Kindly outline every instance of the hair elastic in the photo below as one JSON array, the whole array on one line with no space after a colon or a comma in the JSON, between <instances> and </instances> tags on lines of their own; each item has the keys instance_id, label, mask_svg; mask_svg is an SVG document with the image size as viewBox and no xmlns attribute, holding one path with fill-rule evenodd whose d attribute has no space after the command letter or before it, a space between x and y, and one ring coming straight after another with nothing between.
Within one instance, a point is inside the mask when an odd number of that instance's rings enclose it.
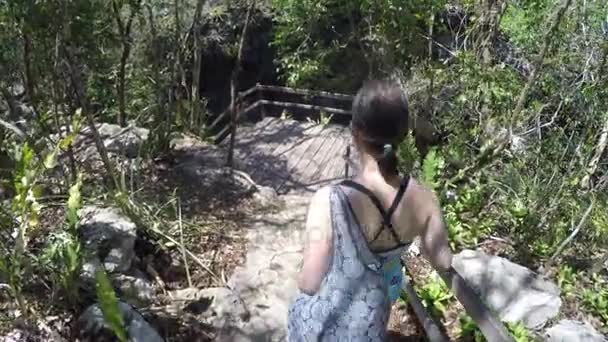
<instances>
[{"instance_id":1,"label":"hair elastic","mask_svg":"<svg viewBox=\"0 0 608 342\"><path fill-rule=\"evenodd\" d=\"M383 152L384 156L386 156L390 155L393 151L393 146L390 144L385 144L383 147Z\"/></svg>"}]
</instances>

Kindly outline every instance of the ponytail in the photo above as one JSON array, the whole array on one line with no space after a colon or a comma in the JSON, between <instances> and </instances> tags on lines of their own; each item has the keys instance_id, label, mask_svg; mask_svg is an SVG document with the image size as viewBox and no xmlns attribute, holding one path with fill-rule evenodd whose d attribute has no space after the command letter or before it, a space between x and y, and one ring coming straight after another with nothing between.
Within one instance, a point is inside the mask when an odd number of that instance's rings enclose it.
<instances>
[{"instance_id":1,"label":"ponytail","mask_svg":"<svg viewBox=\"0 0 608 342\"><path fill-rule=\"evenodd\" d=\"M379 169L385 179L398 174L398 160L396 151L399 144L408 132L408 118L409 112L407 99L403 90L397 82L373 80L365 83L354 98L352 106L352 128L357 131L365 150L377 161Z\"/></svg>"},{"instance_id":2,"label":"ponytail","mask_svg":"<svg viewBox=\"0 0 608 342\"><path fill-rule=\"evenodd\" d=\"M398 160L396 152L396 147L392 144L384 144L382 148L382 152L378 158L376 158L379 168L384 177L395 175L398 173Z\"/></svg>"}]
</instances>

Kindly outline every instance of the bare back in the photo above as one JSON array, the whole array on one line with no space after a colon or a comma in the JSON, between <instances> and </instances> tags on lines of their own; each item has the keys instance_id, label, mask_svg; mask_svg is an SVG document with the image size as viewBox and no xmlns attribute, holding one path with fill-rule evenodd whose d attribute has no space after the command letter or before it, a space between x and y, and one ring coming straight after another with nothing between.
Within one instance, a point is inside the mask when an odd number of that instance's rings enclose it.
<instances>
[{"instance_id":1,"label":"bare back","mask_svg":"<svg viewBox=\"0 0 608 342\"><path fill-rule=\"evenodd\" d=\"M406 189L394 213L391 217L391 223L400 241L396 241L389 229L384 229L374 241L374 238L382 228L382 215L369 197L358 191L352 191L348 192L349 199L371 249L375 251L382 251L396 247L400 243L412 242L417 236L421 237L423 250L432 263L443 269L449 268L451 264L451 252L448 245L447 236L443 222L441 212L435 196L432 192L414 179L410 179ZM378 198L384 208L389 208L397 194L401 179L396 176L387 182L380 174L365 174L354 180L367 188Z\"/></svg>"},{"instance_id":2,"label":"bare back","mask_svg":"<svg viewBox=\"0 0 608 342\"><path fill-rule=\"evenodd\" d=\"M429 192L413 179L410 179L404 194L391 218L393 226L401 242L410 242L424 230L424 218L422 216L425 199L428 203ZM382 227L382 217L380 212L369 197L358 191L349 191L348 196L354 211L360 223L364 234L368 242L372 242L374 237ZM400 180L396 178L392 184L388 184L382 177L371 176L354 180L367 188L379 199L383 207L387 208L391 205L397 194ZM373 251L385 250L396 247L396 242L390 231L385 228L370 246Z\"/></svg>"}]
</instances>

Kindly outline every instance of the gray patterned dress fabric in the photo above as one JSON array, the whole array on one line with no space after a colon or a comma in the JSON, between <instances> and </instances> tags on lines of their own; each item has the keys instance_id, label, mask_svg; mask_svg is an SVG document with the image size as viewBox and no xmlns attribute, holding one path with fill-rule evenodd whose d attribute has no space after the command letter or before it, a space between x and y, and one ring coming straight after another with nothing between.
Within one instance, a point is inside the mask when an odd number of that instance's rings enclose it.
<instances>
[{"instance_id":1,"label":"gray patterned dress fabric","mask_svg":"<svg viewBox=\"0 0 608 342\"><path fill-rule=\"evenodd\" d=\"M288 314L288 341L386 341L386 329L391 307L387 292L387 285L380 271L382 258L394 257L401 254L406 247L380 254L374 254L368 247L358 222L353 212L345 192L353 190L334 185L330 192L330 200L333 236L333 253L330 266L317 294L310 296L301 292L291 303Z\"/></svg>"}]
</instances>

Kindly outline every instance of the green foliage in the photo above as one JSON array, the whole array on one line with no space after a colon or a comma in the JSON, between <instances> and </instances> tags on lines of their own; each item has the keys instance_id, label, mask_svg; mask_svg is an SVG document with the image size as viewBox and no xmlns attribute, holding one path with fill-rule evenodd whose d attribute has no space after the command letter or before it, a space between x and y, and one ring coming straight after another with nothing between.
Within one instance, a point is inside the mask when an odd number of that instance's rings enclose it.
<instances>
[{"instance_id":1,"label":"green foliage","mask_svg":"<svg viewBox=\"0 0 608 342\"><path fill-rule=\"evenodd\" d=\"M477 325L469 315L462 314L459 319L460 330L458 334L460 339L464 339L466 340L471 339L475 342L483 342L487 341L483 335L481 331ZM516 342L531 342L535 340L528 331L523 324L519 323L505 323L507 329L512 336Z\"/></svg>"},{"instance_id":2,"label":"green foliage","mask_svg":"<svg viewBox=\"0 0 608 342\"><path fill-rule=\"evenodd\" d=\"M594 274L592 278L590 286L582 290L581 299L584 310L596 317L600 319L605 327L608 326L608 283L601 276Z\"/></svg>"},{"instance_id":3,"label":"green foliage","mask_svg":"<svg viewBox=\"0 0 608 342\"><path fill-rule=\"evenodd\" d=\"M563 265L558 269L557 278L557 283L560 288L565 296L571 296L576 294L574 292L576 287L577 275L573 269L573 268L568 265Z\"/></svg>"},{"instance_id":4,"label":"green foliage","mask_svg":"<svg viewBox=\"0 0 608 342\"><path fill-rule=\"evenodd\" d=\"M13 173L15 193L12 203L12 208L15 215L15 220L18 224L14 247L11 253L6 255L2 265L0 265L0 269L5 277L9 279L8 284L14 297L23 311L27 312L25 301L22 292L23 280L30 267L27 259L26 259L29 240L29 230L35 228L38 223L38 215L40 210L40 206L38 200L41 190L37 183L40 176L41 166L39 161L34 158L34 152L26 142L21 149L17 149L16 160L16 166Z\"/></svg>"},{"instance_id":5,"label":"green foliage","mask_svg":"<svg viewBox=\"0 0 608 342\"><path fill-rule=\"evenodd\" d=\"M529 342L534 341L534 340L526 328L522 323L507 323L507 328L514 338L516 342Z\"/></svg>"},{"instance_id":6,"label":"green foliage","mask_svg":"<svg viewBox=\"0 0 608 342\"><path fill-rule=\"evenodd\" d=\"M439 178L443 169L445 165L444 159L439 155L436 149L431 149L424 159L422 166L422 181L428 186L432 189L436 189L439 185Z\"/></svg>"},{"instance_id":7,"label":"green foliage","mask_svg":"<svg viewBox=\"0 0 608 342\"><path fill-rule=\"evenodd\" d=\"M283 120L291 120L292 118L292 114L284 110L281 114L280 119Z\"/></svg>"},{"instance_id":8,"label":"green foliage","mask_svg":"<svg viewBox=\"0 0 608 342\"><path fill-rule=\"evenodd\" d=\"M78 175L77 180L69 189L69 196L66 209L66 218L65 229L61 231L52 233L46 246L41 259L42 265L50 271L53 282L59 285L64 292L68 301L75 306L79 302L78 278L82 268L82 252L77 229L78 225L78 211L81 206L81 197L80 190L82 186L82 175Z\"/></svg>"},{"instance_id":9,"label":"green foliage","mask_svg":"<svg viewBox=\"0 0 608 342\"><path fill-rule=\"evenodd\" d=\"M404 140L400 145L398 149L398 155L400 164L399 167L404 173L412 175L417 177L419 172L420 162L421 157L419 152L415 144L413 134L410 130Z\"/></svg>"},{"instance_id":10,"label":"green foliage","mask_svg":"<svg viewBox=\"0 0 608 342\"><path fill-rule=\"evenodd\" d=\"M470 316L466 315L467 314L462 314L459 318L459 330L458 334L459 338L464 340L468 338L473 340L475 342L485 342L486 340L481 331L477 325Z\"/></svg>"},{"instance_id":11,"label":"green foliage","mask_svg":"<svg viewBox=\"0 0 608 342\"><path fill-rule=\"evenodd\" d=\"M318 125L322 126L324 128L328 126L330 124L333 117L333 114L329 114L324 111L320 111L318 120L313 120L309 118L306 119L310 122L313 122Z\"/></svg>"},{"instance_id":12,"label":"green foliage","mask_svg":"<svg viewBox=\"0 0 608 342\"><path fill-rule=\"evenodd\" d=\"M348 2L333 0L312 1L308 0L272 0L272 8L277 12L273 44L277 47L279 66L287 85L314 88L321 86L326 89L349 91L353 91L368 74L392 69L395 65L404 66L427 54L426 47L421 36L426 32L431 10L442 8L446 2L442 0L425 1L419 0L406 2L399 0L386 0L381 2L362 0Z\"/></svg>"},{"instance_id":13,"label":"green foliage","mask_svg":"<svg viewBox=\"0 0 608 342\"><path fill-rule=\"evenodd\" d=\"M96 283L95 285L97 298L105 321L116 336L120 342L127 342L127 334L124 326L124 322L113 287L104 270L101 269L96 272L95 277Z\"/></svg>"},{"instance_id":14,"label":"green foliage","mask_svg":"<svg viewBox=\"0 0 608 342\"><path fill-rule=\"evenodd\" d=\"M25 281L31 277L33 272L41 270L37 266L43 266L42 272L51 276L59 286L63 288L74 297L78 295L73 285L80 269L80 256L78 238L75 231L77 218L73 212L77 210L80 202L79 197L79 189L82 182L80 177L70 192L68 207L71 234L59 234L50 238L52 248L46 250L40 258L30 249L29 242L39 223L39 215L43 206L39 203L43 188L41 183L47 172L57 166L57 155L69 147L79 129L79 117L75 114L72 133L60 140L57 145L46 151L36 152L27 142L21 146L15 145L13 149L15 164L13 171L13 180L15 195L11 203L11 213L9 229L17 232L12 249L0 258L0 277L8 279L11 294L25 313L27 313L25 299L22 293ZM47 266L50 259L57 262L62 271L55 273L55 268ZM48 255L62 255L58 261L55 256L49 259Z\"/></svg>"},{"instance_id":15,"label":"green foliage","mask_svg":"<svg viewBox=\"0 0 608 342\"><path fill-rule=\"evenodd\" d=\"M416 290L416 291L424 306L430 309L432 314L436 317L443 317L446 310L446 306L453 296L448 288L441 278L434 272L427 280L429 281Z\"/></svg>"}]
</instances>

